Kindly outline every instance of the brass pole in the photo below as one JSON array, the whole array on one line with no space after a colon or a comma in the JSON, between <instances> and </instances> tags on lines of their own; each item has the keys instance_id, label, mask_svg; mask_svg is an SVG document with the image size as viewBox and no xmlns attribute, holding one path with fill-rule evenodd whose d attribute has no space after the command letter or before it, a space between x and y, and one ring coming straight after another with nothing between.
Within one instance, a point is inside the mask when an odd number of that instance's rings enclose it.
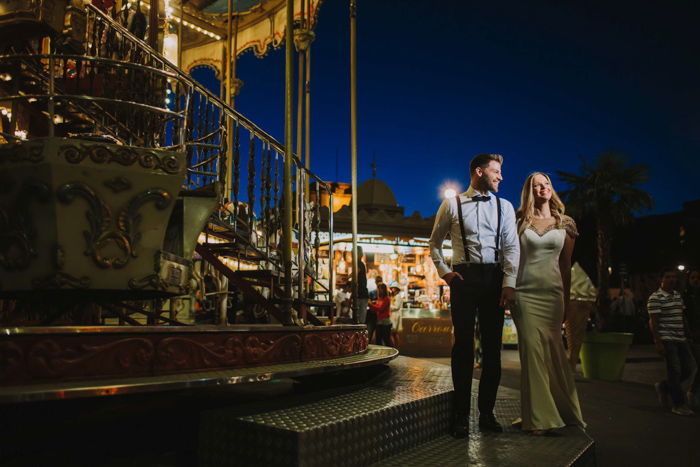
<instances>
[{"instance_id":1,"label":"brass pole","mask_svg":"<svg viewBox=\"0 0 700 467\"><path fill-rule=\"evenodd\" d=\"M357 301L358 291L358 268L360 260L358 257L357 244L357 163L357 137L356 72L356 0L350 0L350 96L351 118L351 165L352 217L352 272L354 304L354 313L353 320L357 323L358 315Z\"/></svg>"},{"instance_id":2,"label":"brass pole","mask_svg":"<svg viewBox=\"0 0 700 467\"><path fill-rule=\"evenodd\" d=\"M311 140L310 139L310 108L311 104L310 87L310 76L311 72L310 53L311 45L309 44L306 51L306 80L305 87L306 107L305 144L305 168L310 169ZM307 201L310 199L309 178L306 178L306 197Z\"/></svg>"},{"instance_id":3,"label":"brass pole","mask_svg":"<svg viewBox=\"0 0 700 467\"><path fill-rule=\"evenodd\" d=\"M300 158L302 157L302 139L303 117L303 103L301 97L303 94L304 70L304 54L298 51L298 83L297 94L298 98L297 115L296 155Z\"/></svg>"},{"instance_id":4,"label":"brass pole","mask_svg":"<svg viewBox=\"0 0 700 467\"><path fill-rule=\"evenodd\" d=\"M235 108L235 99L240 89L239 83L237 80L237 49L239 25L239 18L236 14L233 35L233 39L229 54L230 66L230 78L229 86L231 90L231 94L229 104L232 108Z\"/></svg>"},{"instance_id":5,"label":"brass pole","mask_svg":"<svg viewBox=\"0 0 700 467\"><path fill-rule=\"evenodd\" d=\"M221 82L225 84L225 102L232 106L232 90L231 86L232 82L232 66L231 62L232 58L233 26L232 28L233 18L233 0L228 0L228 11L227 34L225 46L223 47L225 56L223 63L223 69L221 75ZM234 129L232 120L226 117L226 133L227 143L226 158L227 162L226 169L226 177L224 187L224 196L228 201L233 199L231 191L232 187L233 159L233 147L234 143L233 138ZM238 212L238 208L234 206L234 213Z\"/></svg>"},{"instance_id":6,"label":"brass pole","mask_svg":"<svg viewBox=\"0 0 700 467\"><path fill-rule=\"evenodd\" d=\"M177 36L178 34L178 39L177 58L178 56L177 66L182 69L183 66L182 59L183 31L184 13L184 7L181 3L180 10L180 20L178 23L178 29Z\"/></svg>"},{"instance_id":7,"label":"brass pole","mask_svg":"<svg viewBox=\"0 0 700 467\"><path fill-rule=\"evenodd\" d=\"M293 128L293 84L293 54L294 50L293 37L293 23L294 1L286 1L286 21L285 40L286 44L285 69L285 149L283 183L284 212L283 225L283 235L284 239L283 248L285 296L285 314L289 320L291 316L292 281L292 237L293 233L292 216L292 162ZM300 238L300 249L302 244Z\"/></svg>"},{"instance_id":8,"label":"brass pole","mask_svg":"<svg viewBox=\"0 0 700 467\"><path fill-rule=\"evenodd\" d=\"M303 103L301 97L303 94L304 72L304 54L302 49L301 51L301 42L295 44L298 57L298 76L297 99L297 117L296 152L297 156L301 161L302 157L302 139L303 117ZM305 26L304 22L305 2L302 0L301 5L300 17L301 21L300 31L303 31Z\"/></svg>"}]
</instances>

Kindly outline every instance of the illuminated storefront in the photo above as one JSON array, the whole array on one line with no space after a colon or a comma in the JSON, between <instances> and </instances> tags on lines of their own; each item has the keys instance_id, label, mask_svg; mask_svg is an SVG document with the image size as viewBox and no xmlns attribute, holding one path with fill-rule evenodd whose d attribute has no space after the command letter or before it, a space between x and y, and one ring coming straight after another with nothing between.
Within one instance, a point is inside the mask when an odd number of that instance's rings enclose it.
<instances>
[{"instance_id":1,"label":"illuminated storefront","mask_svg":"<svg viewBox=\"0 0 700 467\"><path fill-rule=\"evenodd\" d=\"M397 345L403 354L422 356L449 356L452 347L453 333L450 311L449 288L439 276L430 256L428 243L435 217L424 218L416 211L409 217L404 216L404 208L398 205L390 188L380 180L373 178L358 186L358 244L363 250L363 260L367 266L368 288L373 291L377 275L388 285L395 282L400 288L404 303ZM350 204L352 197L349 184L333 183L334 219L335 226L333 263L336 274L336 286L347 283L351 277L352 255L351 215ZM503 344L517 344L517 334L509 313L507 312L504 327ZM321 238L321 244L327 247L320 252L319 268L325 271L331 259L328 254L327 239ZM443 253L449 262L452 254L451 244L448 239L443 246ZM321 197L321 205L328 208L328 198Z\"/></svg>"}]
</instances>

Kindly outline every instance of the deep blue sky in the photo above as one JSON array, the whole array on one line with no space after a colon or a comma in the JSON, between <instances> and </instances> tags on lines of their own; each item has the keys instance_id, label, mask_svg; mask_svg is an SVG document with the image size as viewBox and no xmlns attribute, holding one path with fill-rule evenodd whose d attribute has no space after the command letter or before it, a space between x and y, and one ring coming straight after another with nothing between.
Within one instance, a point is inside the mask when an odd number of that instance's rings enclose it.
<instances>
[{"instance_id":1,"label":"deep blue sky","mask_svg":"<svg viewBox=\"0 0 700 467\"><path fill-rule=\"evenodd\" d=\"M632 162L647 163L651 169L651 181L644 186L655 198L654 214L681 210L683 201L700 198L700 31L696 24L700 8L662 2L646 3L536 1L478 2L464 1L358 0L358 137L360 182L370 178L373 152L377 156L378 176L390 186L408 216L415 210L431 217L439 206L438 187L449 179L468 186L467 163L478 152L498 152L505 156L501 194L517 205L523 181L530 171L578 171L580 154L589 158L611 147L627 154ZM312 170L327 180L336 180L336 150L339 154L338 181L350 181L348 0L325 0L320 10L317 37L312 48ZM235 104L238 109L282 142L284 99L284 50L279 48L260 60L250 52L239 58L238 71L245 84ZM556 189L565 188L554 178Z\"/></svg>"}]
</instances>

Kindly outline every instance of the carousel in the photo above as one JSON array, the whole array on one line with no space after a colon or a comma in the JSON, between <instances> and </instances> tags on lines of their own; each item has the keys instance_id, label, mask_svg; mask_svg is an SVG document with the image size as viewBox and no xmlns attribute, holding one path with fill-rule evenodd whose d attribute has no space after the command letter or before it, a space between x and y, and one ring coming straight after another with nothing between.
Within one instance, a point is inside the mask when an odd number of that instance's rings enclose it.
<instances>
[{"instance_id":1,"label":"carousel","mask_svg":"<svg viewBox=\"0 0 700 467\"><path fill-rule=\"evenodd\" d=\"M321 236L326 250L333 251L333 217L311 200L333 193L309 168L309 107L310 52L319 0L205 1L100 2L27 0L0 4L0 241L0 402L14 402L163 390L196 385L220 385L387 362L397 355L395 350L368 346L365 325L327 325L334 284L332 269L322 271L319 259ZM236 56L250 50L259 55L283 44L286 48L286 120L284 144L234 109L234 101L243 84L236 76ZM221 82L220 93L212 92L193 79L188 71L200 66L212 66ZM299 62L299 103L295 152L292 75L295 53Z\"/></svg>"}]
</instances>

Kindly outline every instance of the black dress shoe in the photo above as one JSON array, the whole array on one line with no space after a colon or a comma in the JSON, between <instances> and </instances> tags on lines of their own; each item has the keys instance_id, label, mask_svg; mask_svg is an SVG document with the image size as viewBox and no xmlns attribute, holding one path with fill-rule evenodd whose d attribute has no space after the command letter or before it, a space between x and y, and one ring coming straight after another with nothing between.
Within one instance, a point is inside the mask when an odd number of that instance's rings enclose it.
<instances>
[{"instance_id":1,"label":"black dress shoe","mask_svg":"<svg viewBox=\"0 0 700 467\"><path fill-rule=\"evenodd\" d=\"M480 417L479 422L479 426L482 431L489 431L497 433L503 432L503 428L493 415L488 416Z\"/></svg>"},{"instance_id":2,"label":"black dress shoe","mask_svg":"<svg viewBox=\"0 0 700 467\"><path fill-rule=\"evenodd\" d=\"M456 439L463 439L469 437L469 427L467 423L454 423L450 431L451 436Z\"/></svg>"},{"instance_id":3,"label":"black dress shoe","mask_svg":"<svg viewBox=\"0 0 700 467\"><path fill-rule=\"evenodd\" d=\"M454 415L453 422L450 431L451 436L458 439L468 438L469 434L469 421L467 416L461 415Z\"/></svg>"}]
</instances>

